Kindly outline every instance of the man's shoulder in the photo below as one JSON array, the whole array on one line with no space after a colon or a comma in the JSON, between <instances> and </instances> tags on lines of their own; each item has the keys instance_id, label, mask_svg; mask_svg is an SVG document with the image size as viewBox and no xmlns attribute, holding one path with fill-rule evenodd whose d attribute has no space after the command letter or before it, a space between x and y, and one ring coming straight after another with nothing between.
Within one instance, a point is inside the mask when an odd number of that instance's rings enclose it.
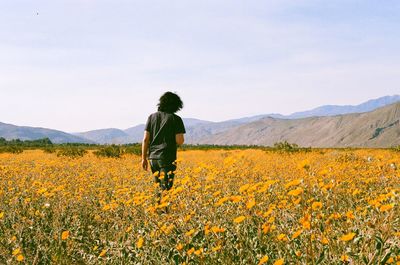
<instances>
[{"instance_id":1,"label":"man's shoulder","mask_svg":"<svg viewBox=\"0 0 400 265\"><path fill-rule=\"evenodd\" d=\"M160 119L161 120L165 120L169 121L169 120L173 121L177 121L178 120L182 121L182 118L174 113L170 113L158 111L149 115L149 119L152 120Z\"/></svg>"},{"instance_id":2,"label":"man's shoulder","mask_svg":"<svg viewBox=\"0 0 400 265\"><path fill-rule=\"evenodd\" d=\"M179 119L181 120L183 119L179 116L175 114L172 114L175 119Z\"/></svg>"},{"instance_id":3,"label":"man's shoulder","mask_svg":"<svg viewBox=\"0 0 400 265\"><path fill-rule=\"evenodd\" d=\"M152 113L149 115L149 119L152 119L162 116L162 113L160 112L155 112L153 113Z\"/></svg>"}]
</instances>

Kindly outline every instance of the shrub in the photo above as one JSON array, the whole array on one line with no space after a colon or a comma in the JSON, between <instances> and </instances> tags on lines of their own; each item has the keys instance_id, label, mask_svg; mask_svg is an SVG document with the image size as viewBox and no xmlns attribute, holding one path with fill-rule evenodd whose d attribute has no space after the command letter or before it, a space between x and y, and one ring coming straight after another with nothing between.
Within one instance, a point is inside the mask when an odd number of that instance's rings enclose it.
<instances>
[{"instance_id":1,"label":"shrub","mask_svg":"<svg viewBox=\"0 0 400 265\"><path fill-rule=\"evenodd\" d=\"M126 154L131 154L138 155L140 156L142 151L141 150L141 145L132 145L134 146L129 146L125 147L124 152Z\"/></svg>"},{"instance_id":2,"label":"shrub","mask_svg":"<svg viewBox=\"0 0 400 265\"><path fill-rule=\"evenodd\" d=\"M298 145L294 143L289 143L286 141L282 141L284 142L279 142L274 144L274 149L279 151L286 152L296 152L300 151L300 149Z\"/></svg>"},{"instance_id":3,"label":"shrub","mask_svg":"<svg viewBox=\"0 0 400 265\"><path fill-rule=\"evenodd\" d=\"M73 158L82 157L88 152L85 149L77 147L68 146L68 147L63 148L57 152L57 156L64 156Z\"/></svg>"},{"instance_id":4,"label":"shrub","mask_svg":"<svg viewBox=\"0 0 400 265\"><path fill-rule=\"evenodd\" d=\"M0 153L9 153L18 154L23 152L23 148L22 148L18 146L3 146L1 147L0 148Z\"/></svg>"},{"instance_id":5,"label":"shrub","mask_svg":"<svg viewBox=\"0 0 400 265\"><path fill-rule=\"evenodd\" d=\"M95 151L92 153L99 157L105 157L120 158L123 153L123 149L119 146L115 145L111 145L99 149Z\"/></svg>"},{"instance_id":6,"label":"shrub","mask_svg":"<svg viewBox=\"0 0 400 265\"><path fill-rule=\"evenodd\" d=\"M42 148L43 152L48 153L55 153L56 151L57 150L53 147L46 147Z\"/></svg>"}]
</instances>

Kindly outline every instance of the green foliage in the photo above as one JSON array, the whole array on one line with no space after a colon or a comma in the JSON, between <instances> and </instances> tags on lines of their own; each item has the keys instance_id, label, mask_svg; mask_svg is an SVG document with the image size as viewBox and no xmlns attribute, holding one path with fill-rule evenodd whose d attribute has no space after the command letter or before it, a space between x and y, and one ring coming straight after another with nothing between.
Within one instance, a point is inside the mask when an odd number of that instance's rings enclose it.
<instances>
[{"instance_id":1,"label":"green foliage","mask_svg":"<svg viewBox=\"0 0 400 265\"><path fill-rule=\"evenodd\" d=\"M282 152L296 152L303 151L307 152L311 151L311 148L302 148L298 146L298 145L294 143L290 143L286 141L282 141L284 142L279 142L274 144L274 150L276 150Z\"/></svg>"},{"instance_id":2,"label":"green foliage","mask_svg":"<svg viewBox=\"0 0 400 265\"><path fill-rule=\"evenodd\" d=\"M124 152L126 154L131 154L138 155L140 156L142 152L141 149L141 145L139 144L132 144L130 145L125 145Z\"/></svg>"},{"instance_id":3,"label":"green foliage","mask_svg":"<svg viewBox=\"0 0 400 265\"><path fill-rule=\"evenodd\" d=\"M49 138L46 138L34 140L23 140L23 141L19 139L6 140L5 138L1 137L0 140L0 146L17 146L25 149L42 147L47 146L52 146L53 144Z\"/></svg>"},{"instance_id":4,"label":"green foliage","mask_svg":"<svg viewBox=\"0 0 400 265\"><path fill-rule=\"evenodd\" d=\"M23 148L22 148L18 146L0 146L0 153L9 153L18 154L23 152Z\"/></svg>"},{"instance_id":5,"label":"green foliage","mask_svg":"<svg viewBox=\"0 0 400 265\"><path fill-rule=\"evenodd\" d=\"M100 148L92 153L96 155L96 156L101 157L108 157L119 158L123 155L126 154L141 155L141 145L139 144L130 144L128 145L121 145L123 146L116 145L112 145L100 147Z\"/></svg>"},{"instance_id":6,"label":"green foliage","mask_svg":"<svg viewBox=\"0 0 400 265\"><path fill-rule=\"evenodd\" d=\"M83 157L87 152L88 151L80 147L69 146L67 147L62 148L57 152L57 156L62 156L74 158Z\"/></svg>"},{"instance_id":7,"label":"green foliage","mask_svg":"<svg viewBox=\"0 0 400 265\"><path fill-rule=\"evenodd\" d=\"M49 154L54 153L56 152L56 148L52 146L47 146L49 147L43 147L42 150L46 153L51 153Z\"/></svg>"},{"instance_id":8,"label":"green foliage","mask_svg":"<svg viewBox=\"0 0 400 265\"><path fill-rule=\"evenodd\" d=\"M274 144L274 148L281 151L289 152L293 152L298 151L299 147L297 144L293 143L292 144L287 142L288 141L284 141L282 142L278 142Z\"/></svg>"},{"instance_id":9,"label":"green foliage","mask_svg":"<svg viewBox=\"0 0 400 265\"><path fill-rule=\"evenodd\" d=\"M188 145L186 144L178 147L179 151L196 150L235 150L254 149L259 149L264 150L269 149L268 147L252 145L209 145L205 144L197 145Z\"/></svg>"},{"instance_id":10,"label":"green foliage","mask_svg":"<svg viewBox=\"0 0 400 265\"><path fill-rule=\"evenodd\" d=\"M400 152L400 145L392 147L392 150L398 152Z\"/></svg>"},{"instance_id":11,"label":"green foliage","mask_svg":"<svg viewBox=\"0 0 400 265\"><path fill-rule=\"evenodd\" d=\"M122 147L117 145L109 145L111 146L107 146L100 148L100 149L93 152L93 154L94 154L99 157L107 157L116 158L120 158L124 151Z\"/></svg>"}]
</instances>

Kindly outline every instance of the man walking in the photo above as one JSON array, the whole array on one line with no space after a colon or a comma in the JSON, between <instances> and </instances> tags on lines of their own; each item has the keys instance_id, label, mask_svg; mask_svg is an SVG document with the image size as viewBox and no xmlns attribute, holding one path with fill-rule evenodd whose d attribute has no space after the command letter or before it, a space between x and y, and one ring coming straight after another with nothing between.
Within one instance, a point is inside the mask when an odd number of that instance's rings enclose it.
<instances>
[{"instance_id":1,"label":"man walking","mask_svg":"<svg viewBox=\"0 0 400 265\"><path fill-rule=\"evenodd\" d=\"M177 145L182 145L184 142L185 127L181 118L175 114L178 111L183 108L183 103L179 96L171 92L166 92L160 97L158 105L158 111L149 116L146 124L142 146L142 166L144 170L148 170L148 164L147 155L150 161L151 170L155 177L155 181L159 184L162 191L171 189L173 185L174 175L176 169Z\"/></svg>"}]
</instances>

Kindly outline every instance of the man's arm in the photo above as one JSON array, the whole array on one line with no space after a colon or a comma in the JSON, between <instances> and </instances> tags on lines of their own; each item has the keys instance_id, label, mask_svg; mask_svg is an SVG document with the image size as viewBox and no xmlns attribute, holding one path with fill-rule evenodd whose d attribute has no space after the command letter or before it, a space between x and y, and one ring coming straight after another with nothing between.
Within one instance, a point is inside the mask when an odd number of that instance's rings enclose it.
<instances>
[{"instance_id":1,"label":"man's arm","mask_svg":"<svg viewBox=\"0 0 400 265\"><path fill-rule=\"evenodd\" d=\"M147 171L148 167L147 155L148 153L150 138L150 133L147 131L145 131L142 143L142 160L141 165L142 163L142 168Z\"/></svg>"},{"instance_id":2,"label":"man's arm","mask_svg":"<svg viewBox=\"0 0 400 265\"><path fill-rule=\"evenodd\" d=\"M178 145L182 145L184 142L184 134L182 133L178 133L180 134L176 134L176 144Z\"/></svg>"}]
</instances>

